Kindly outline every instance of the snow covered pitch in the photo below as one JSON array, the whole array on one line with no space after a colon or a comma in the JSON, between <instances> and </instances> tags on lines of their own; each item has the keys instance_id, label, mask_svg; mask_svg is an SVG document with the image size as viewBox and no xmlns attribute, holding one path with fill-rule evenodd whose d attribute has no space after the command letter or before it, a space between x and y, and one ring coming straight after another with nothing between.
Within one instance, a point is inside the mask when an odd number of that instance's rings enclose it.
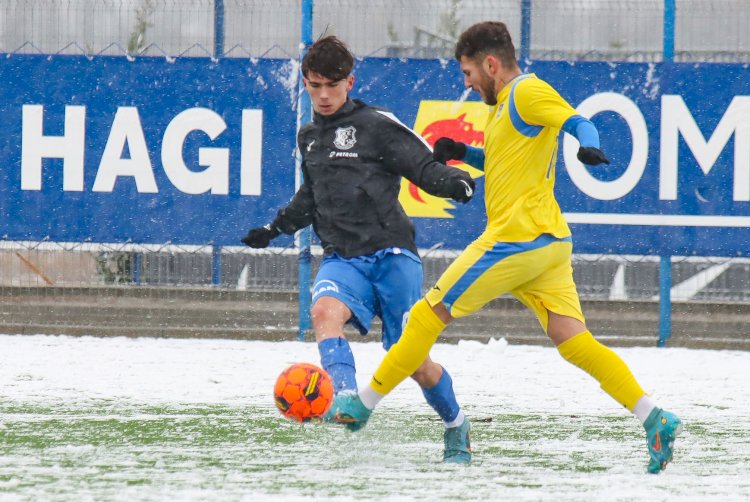
<instances>
[{"instance_id":1,"label":"snow covered pitch","mask_svg":"<svg viewBox=\"0 0 750 502\"><path fill-rule=\"evenodd\" d=\"M457 394L473 424L474 462L469 467L441 465L442 426L412 381L406 382L383 401L364 431L354 434L332 425L292 423L279 416L272 399L272 385L279 372L292 361L319 361L314 343L210 340L143 339L0 335L0 500L18 500L656 500L748 500L750 488L750 352L644 348L617 349L644 386L659 401L682 418L686 428L678 440L674 462L658 476L644 474L648 456L641 424L600 390L592 379L560 358L552 347L509 346L503 341L437 344L431 354L452 373ZM384 353L378 343L353 343L362 386Z\"/></svg>"}]
</instances>

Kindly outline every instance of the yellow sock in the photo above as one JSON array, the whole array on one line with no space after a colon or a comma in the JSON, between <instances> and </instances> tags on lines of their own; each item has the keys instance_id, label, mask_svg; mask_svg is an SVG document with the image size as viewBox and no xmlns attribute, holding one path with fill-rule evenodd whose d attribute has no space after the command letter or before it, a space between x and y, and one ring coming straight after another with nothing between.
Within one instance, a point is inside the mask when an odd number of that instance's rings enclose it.
<instances>
[{"instance_id":1,"label":"yellow sock","mask_svg":"<svg viewBox=\"0 0 750 502\"><path fill-rule=\"evenodd\" d=\"M402 381L414 373L428 356L430 349L445 326L425 300L421 298L412 308L405 328L399 341L391 347L373 376L370 387L381 395L386 395Z\"/></svg>"},{"instance_id":2,"label":"yellow sock","mask_svg":"<svg viewBox=\"0 0 750 502\"><path fill-rule=\"evenodd\" d=\"M634 408L636 403L645 393L638 383L630 370L623 360L613 351L596 340L589 331L585 331L562 343L557 348L564 359L587 372L599 382L602 389L631 412Z\"/></svg>"}]
</instances>

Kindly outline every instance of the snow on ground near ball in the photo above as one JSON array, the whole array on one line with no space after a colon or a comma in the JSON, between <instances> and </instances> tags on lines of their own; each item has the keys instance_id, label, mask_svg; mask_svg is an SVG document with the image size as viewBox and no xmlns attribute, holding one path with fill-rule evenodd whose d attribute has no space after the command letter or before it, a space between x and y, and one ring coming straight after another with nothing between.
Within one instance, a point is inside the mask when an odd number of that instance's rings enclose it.
<instances>
[{"instance_id":1,"label":"snow on ground near ball","mask_svg":"<svg viewBox=\"0 0 750 502\"><path fill-rule=\"evenodd\" d=\"M280 371L294 362L320 363L315 343L218 340L189 340L0 335L0 393L5 399L42 400L132 399L141 402L167 402L241 404L266 399L271 405L273 384ZM617 406L590 377L562 359L553 347L509 345L502 338L485 344L473 341L462 341L457 344L436 344L430 355L452 375L456 392L464 406L481 410L491 407L501 407L505 410L571 413L611 413ZM645 390L667 407L686 413L704 415L724 411L750 410L750 352L649 348L615 348L631 368ZM379 343L352 342L357 365L359 386L365 385L385 353ZM409 379L384 400L382 406L411 406L415 400L422 405L421 392Z\"/></svg>"}]
</instances>

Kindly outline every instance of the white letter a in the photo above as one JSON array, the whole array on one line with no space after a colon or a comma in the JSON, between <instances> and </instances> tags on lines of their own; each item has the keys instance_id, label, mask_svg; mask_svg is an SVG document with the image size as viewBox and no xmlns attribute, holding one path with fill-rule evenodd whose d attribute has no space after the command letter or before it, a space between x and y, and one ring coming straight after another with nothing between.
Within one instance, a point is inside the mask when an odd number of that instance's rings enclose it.
<instances>
[{"instance_id":1,"label":"white letter a","mask_svg":"<svg viewBox=\"0 0 750 502\"><path fill-rule=\"evenodd\" d=\"M108 139L101 160L93 188L93 192L111 192L118 176L130 176L134 178L138 193L157 193L158 190L153 171L137 108L133 107L119 107L115 115ZM130 154L130 159L120 157L127 143Z\"/></svg>"}]
</instances>

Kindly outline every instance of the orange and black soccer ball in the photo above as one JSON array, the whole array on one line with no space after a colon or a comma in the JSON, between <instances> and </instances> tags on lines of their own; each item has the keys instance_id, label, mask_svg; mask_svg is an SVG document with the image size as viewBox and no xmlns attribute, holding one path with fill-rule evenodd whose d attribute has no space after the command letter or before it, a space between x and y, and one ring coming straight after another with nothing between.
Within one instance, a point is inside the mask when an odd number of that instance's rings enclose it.
<instances>
[{"instance_id":1,"label":"orange and black soccer ball","mask_svg":"<svg viewBox=\"0 0 750 502\"><path fill-rule=\"evenodd\" d=\"M286 418L300 422L306 422L322 418L332 405L334 397L334 390L331 378L325 370L312 364L306 363L295 363L284 370L277 379L274 388L274 399L279 410Z\"/></svg>"}]
</instances>

